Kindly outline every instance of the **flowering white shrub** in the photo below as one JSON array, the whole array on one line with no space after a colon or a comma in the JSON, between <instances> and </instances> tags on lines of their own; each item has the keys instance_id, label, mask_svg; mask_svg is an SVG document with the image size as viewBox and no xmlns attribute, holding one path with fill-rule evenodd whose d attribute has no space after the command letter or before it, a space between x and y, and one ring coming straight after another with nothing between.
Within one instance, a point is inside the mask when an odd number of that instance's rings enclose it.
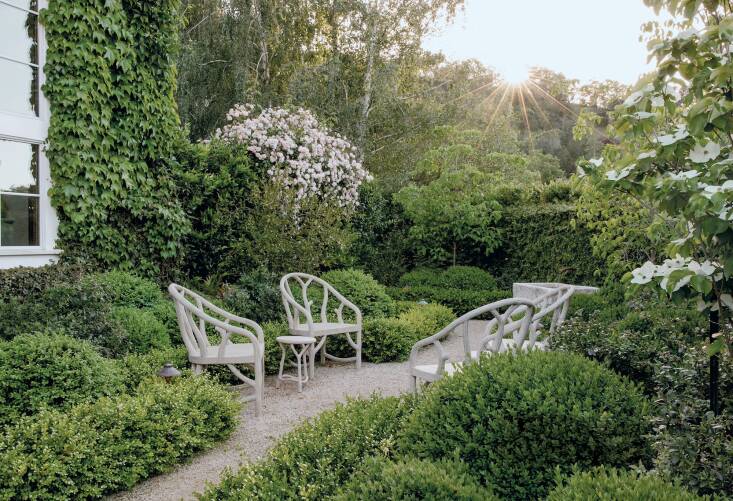
<instances>
[{"instance_id":1,"label":"flowering white shrub","mask_svg":"<svg viewBox=\"0 0 733 501\"><path fill-rule=\"evenodd\" d=\"M268 171L268 175L294 190L298 199L314 195L323 198L335 200L342 207L355 206L358 202L358 189L362 182L372 178L363 167L357 148L347 140L321 126L316 118L310 111L300 108L293 111L280 108L267 108L258 113L251 104L239 104L227 113L227 124L216 131L215 137L226 142L245 144L250 152L258 159L272 164Z\"/></svg>"}]
</instances>

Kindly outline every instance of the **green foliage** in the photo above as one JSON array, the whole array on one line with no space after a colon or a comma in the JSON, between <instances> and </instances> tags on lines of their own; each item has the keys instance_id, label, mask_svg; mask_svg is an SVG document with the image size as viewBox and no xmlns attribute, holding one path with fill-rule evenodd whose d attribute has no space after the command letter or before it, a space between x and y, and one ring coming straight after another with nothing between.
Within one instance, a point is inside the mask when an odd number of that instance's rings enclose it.
<instances>
[{"instance_id":1,"label":"green foliage","mask_svg":"<svg viewBox=\"0 0 733 501\"><path fill-rule=\"evenodd\" d=\"M30 267L21 267L0 270L0 303L9 301L13 299L22 300L29 297L35 297L48 289L61 283L79 281L86 271L82 265L74 263L65 262L60 264L46 265L38 268Z\"/></svg>"},{"instance_id":2,"label":"green foliage","mask_svg":"<svg viewBox=\"0 0 733 501\"><path fill-rule=\"evenodd\" d=\"M385 287L368 274L356 269L341 269L327 272L320 277L330 284L345 297L359 308L365 318L390 316L394 311L393 299L387 294Z\"/></svg>"},{"instance_id":3,"label":"green foliage","mask_svg":"<svg viewBox=\"0 0 733 501\"><path fill-rule=\"evenodd\" d=\"M103 358L90 343L55 333L17 336L12 341L0 342L0 393L3 397L0 403L0 424L8 424L23 416L34 414L45 408L66 409L78 403L93 401L99 397L118 394L122 387L122 377L117 371L114 362Z\"/></svg>"},{"instance_id":4,"label":"green foliage","mask_svg":"<svg viewBox=\"0 0 733 501\"><path fill-rule=\"evenodd\" d=\"M538 281L542 282L553 281L591 285L597 282L595 271L603 268L603 263L593 256L590 240L591 234L584 226L574 223L575 209L573 205L555 204L542 205L516 206L504 210L501 224L502 242L497 252L491 256L490 268L500 285L508 287L515 282Z\"/></svg>"},{"instance_id":5,"label":"green foliage","mask_svg":"<svg viewBox=\"0 0 733 501\"><path fill-rule=\"evenodd\" d=\"M671 361L661 356L655 378L658 393L656 403L658 407L653 422L655 428L654 447L656 453L655 468L665 479L679 481L686 487L700 494L733 496L733 487L729 480L733 475L733 356L724 352L720 357L720 376L721 412L717 417L709 411L708 361L707 351L702 348L691 347L686 349L681 360Z\"/></svg>"},{"instance_id":6,"label":"green foliage","mask_svg":"<svg viewBox=\"0 0 733 501\"><path fill-rule=\"evenodd\" d=\"M466 467L456 462L434 462L411 459L406 461L394 462L379 459L366 461L363 466L339 492L333 499L337 501L359 500L364 501L421 500L444 501L489 501L498 499L468 474Z\"/></svg>"},{"instance_id":7,"label":"green foliage","mask_svg":"<svg viewBox=\"0 0 733 501\"><path fill-rule=\"evenodd\" d=\"M143 308L151 308L166 299L157 283L148 279L137 276L131 273L119 271L109 271L104 273L99 273L86 276L83 280L91 286L98 285L106 295L111 305L120 307Z\"/></svg>"},{"instance_id":8,"label":"green foliage","mask_svg":"<svg viewBox=\"0 0 733 501\"><path fill-rule=\"evenodd\" d=\"M109 2L101 0L66 1L59 0L50 3L42 16L47 41L44 93L53 108L48 134L49 146L46 152L51 166L53 185L49 193L60 220L58 243L67 255L83 256L106 267L133 268L144 274L167 274L182 256L182 240L189 229L189 224L175 197L173 184L168 176L174 161L174 147L180 134L174 98L175 70L172 57L177 52L178 0Z\"/></svg>"},{"instance_id":9,"label":"green foliage","mask_svg":"<svg viewBox=\"0 0 733 501\"><path fill-rule=\"evenodd\" d=\"M200 498L205 501L216 501L247 499L256 500L317 500L333 494L338 487L348 480L367 458L374 456L390 456L394 449L394 438L404 419L412 411L412 401L398 398L382 398L374 396L367 400L353 400L322 413L317 418L302 425L285 436L273 447L264 459L256 463L244 465L238 473L225 472L219 485L209 487Z\"/></svg>"},{"instance_id":10,"label":"green foliage","mask_svg":"<svg viewBox=\"0 0 733 501\"><path fill-rule=\"evenodd\" d=\"M443 270L439 269L421 268L413 270L405 274L400 279L398 284L402 287L426 286L433 287L439 287L455 289L488 290L495 290L497 287L496 281L490 273L477 267L465 266L452 266Z\"/></svg>"},{"instance_id":11,"label":"green foliage","mask_svg":"<svg viewBox=\"0 0 733 501\"><path fill-rule=\"evenodd\" d=\"M408 186L395 195L395 199L403 208L407 217L411 222L409 233L418 256L430 263L438 265L462 261L466 255L487 255L497 248L500 242L496 224L501 216L499 203L489 197L495 180L489 175L475 169L467 169L459 171L444 172L435 180L424 186Z\"/></svg>"},{"instance_id":12,"label":"green foliage","mask_svg":"<svg viewBox=\"0 0 733 501\"><path fill-rule=\"evenodd\" d=\"M613 294L601 293L596 295L574 298L570 317L559 331L552 338L553 349L575 352L605 364L615 371L643 385L647 394L652 395L656 394L655 371L660 359L664 359L671 364L678 364L681 356L705 327L705 318L689 304L676 304L646 296L632 301L616 303Z\"/></svg>"},{"instance_id":13,"label":"green foliage","mask_svg":"<svg viewBox=\"0 0 733 501\"><path fill-rule=\"evenodd\" d=\"M375 183L363 183L359 190L359 204L352 218L351 223L355 236L350 247L349 252L358 267L373 275L381 283L394 284L402 273L407 269L411 252L407 237L408 226L400 205L394 202L391 195L383 190Z\"/></svg>"},{"instance_id":14,"label":"green foliage","mask_svg":"<svg viewBox=\"0 0 733 501\"><path fill-rule=\"evenodd\" d=\"M144 478L170 469L195 452L209 447L227 437L235 427L239 406L228 391L203 377L181 379L169 385L157 379L141 386L135 396L122 395L76 406L67 412L43 411L30 418L26 418L6 430L0 439L0 497L7 499L95 499L112 492L129 488Z\"/></svg>"},{"instance_id":15,"label":"green foliage","mask_svg":"<svg viewBox=\"0 0 733 501\"><path fill-rule=\"evenodd\" d=\"M566 473L574 463L583 468L603 464L622 466L646 458L649 450L644 435L649 432L648 417L649 405L634 384L599 365L576 355L536 351L528 353L485 356L479 362L465 366L461 372L437 383L426 393L407 422L399 438L400 447L407 455L433 459L444 458L464 461L473 473L502 497L526 499L545 496L552 484L555 467Z\"/></svg>"},{"instance_id":16,"label":"green foliage","mask_svg":"<svg viewBox=\"0 0 733 501\"><path fill-rule=\"evenodd\" d=\"M176 151L177 164L174 172L179 200L185 200L186 215L192 224L192 230L185 241L187 259L183 269L192 276L205 278L215 274L220 278L236 278L242 273L243 263L230 258L232 242L245 238L245 226L248 214L252 207L251 192L259 182L261 174L252 163L246 146L215 141L209 144L189 144L181 141ZM225 262L233 266L222 267Z\"/></svg>"},{"instance_id":17,"label":"green foliage","mask_svg":"<svg viewBox=\"0 0 733 501\"><path fill-rule=\"evenodd\" d=\"M236 283L225 287L222 295L222 299L225 309L237 315L252 319L257 322L263 322L281 320L285 315L279 288L279 276L264 269L260 268L241 275Z\"/></svg>"},{"instance_id":18,"label":"green foliage","mask_svg":"<svg viewBox=\"0 0 733 501\"><path fill-rule=\"evenodd\" d=\"M352 236L347 226L348 219L344 209L311 196L299 201L291 190L284 190L275 182L268 182L254 191L252 197L253 208L247 220L245 236L230 242L231 251L223 265L225 269L241 269L243 263L251 262L252 267L262 267L276 273L287 273L295 270L308 273L317 273L321 267L332 267L339 264Z\"/></svg>"},{"instance_id":19,"label":"green foliage","mask_svg":"<svg viewBox=\"0 0 733 501\"><path fill-rule=\"evenodd\" d=\"M388 291L392 297L399 300L414 301L426 301L443 305L449 308L458 315L461 315L486 304L499 300L511 297L511 292L504 290L479 290L449 289L438 287L417 286L415 287L391 288Z\"/></svg>"},{"instance_id":20,"label":"green foliage","mask_svg":"<svg viewBox=\"0 0 733 501\"><path fill-rule=\"evenodd\" d=\"M125 307L114 307L111 312L111 316L112 320L118 323L125 333L125 345L123 349L125 353L135 352L136 353L144 353L152 349L160 349L170 346L170 339L166 325L156 318L154 314L149 311L135 308Z\"/></svg>"},{"instance_id":21,"label":"green foliage","mask_svg":"<svg viewBox=\"0 0 733 501\"><path fill-rule=\"evenodd\" d=\"M168 362L172 363L176 368L185 372L189 365L187 350L182 345L174 348L156 349L140 354L136 353L132 353L114 361L118 370L129 393L133 393L142 382L151 378L157 377L157 373L161 370L164 364Z\"/></svg>"},{"instance_id":22,"label":"green foliage","mask_svg":"<svg viewBox=\"0 0 733 501\"><path fill-rule=\"evenodd\" d=\"M622 500L627 501L692 501L705 499L673 484L666 482L654 475L645 475L630 471L624 471L611 468L598 467L586 472L576 471L572 476L559 479L558 484L547 497L547 501L585 501L591 499L602 501Z\"/></svg>"}]
</instances>

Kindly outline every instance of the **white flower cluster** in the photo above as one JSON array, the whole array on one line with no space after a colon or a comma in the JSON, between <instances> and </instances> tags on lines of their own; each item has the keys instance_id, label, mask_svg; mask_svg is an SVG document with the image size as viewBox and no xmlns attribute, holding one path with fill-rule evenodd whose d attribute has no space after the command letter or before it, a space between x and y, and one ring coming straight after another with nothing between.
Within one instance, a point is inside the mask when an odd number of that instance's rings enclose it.
<instances>
[{"instance_id":1,"label":"white flower cluster","mask_svg":"<svg viewBox=\"0 0 733 501\"><path fill-rule=\"evenodd\" d=\"M283 182L286 187L295 190L298 200L312 195L333 199L342 207L352 207L358 204L358 189L362 182L372 178L363 167L357 148L338 134L331 134L329 130L320 126L316 118L310 111L300 108L294 111L278 108L267 108L258 113L251 104L239 104L227 113L227 124L215 132L215 138L228 142L247 145L249 151L259 160L271 163L268 175Z\"/></svg>"}]
</instances>

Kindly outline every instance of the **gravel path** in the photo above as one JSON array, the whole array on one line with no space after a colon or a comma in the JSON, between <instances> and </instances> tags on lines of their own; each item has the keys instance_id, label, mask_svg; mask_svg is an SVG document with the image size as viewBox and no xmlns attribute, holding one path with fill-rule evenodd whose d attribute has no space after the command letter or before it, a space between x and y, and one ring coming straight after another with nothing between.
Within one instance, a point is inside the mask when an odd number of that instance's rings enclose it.
<instances>
[{"instance_id":1,"label":"gravel path","mask_svg":"<svg viewBox=\"0 0 733 501\"><path fill-rule=\"evenodd\" d=\"M322 412L349 397L367 397L376 391L385 396L396 395L408 391L409 379L407 371L408 363L363 364L358 372L352 364L329 364L325 367L316 364L316 378L304 386L303 393L299 394L295 382L283 382L280 389L275 389L275 377L266 378L263 412L259 418L254 416L254 406L246 406L241 413L239 426L228 440L195 457L172 472L151 478L135 486L132 490L113 495L109 499L116 501L148 500L154 501L194 499L194 492L202 492L207 482L216 483L226 466L235 470L243 463L254 461L263 456L277 438L291 430L301 422ZM462 335L455 332L443 346L453 359L461 359L463 352ZM480 330L479 322L471 322L470 331L472 346L476 345ZM425 351L420 356L426 363L435 360L433 352Z\"/></svg>"}]
</instances>

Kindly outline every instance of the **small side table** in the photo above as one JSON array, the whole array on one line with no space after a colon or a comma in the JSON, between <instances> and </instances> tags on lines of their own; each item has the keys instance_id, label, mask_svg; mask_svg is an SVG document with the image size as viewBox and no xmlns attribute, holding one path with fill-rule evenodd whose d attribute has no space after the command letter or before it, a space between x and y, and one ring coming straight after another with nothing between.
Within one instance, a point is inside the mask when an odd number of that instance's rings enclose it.
<instances>
[{"instance_id":1,"label":"small side table","mask_svg":"<svg viewBox=\"0 0 733 501\"><path fill-rule=\"evenodd\" d=\"M290 380L298 382L298 392L302 392L302 385L309 381L309 370L308 363L313 364L315 355L314 350L316 340L314 337L300 336L280 336L276 338L280 346L282 354L280 364L278 378L277 376L276 388L280 388L280 381ZM296 358L297 376L287 374L283 374L284 367L287 351L287 346L289 346Z\"/></svg>"}]
</instances>

